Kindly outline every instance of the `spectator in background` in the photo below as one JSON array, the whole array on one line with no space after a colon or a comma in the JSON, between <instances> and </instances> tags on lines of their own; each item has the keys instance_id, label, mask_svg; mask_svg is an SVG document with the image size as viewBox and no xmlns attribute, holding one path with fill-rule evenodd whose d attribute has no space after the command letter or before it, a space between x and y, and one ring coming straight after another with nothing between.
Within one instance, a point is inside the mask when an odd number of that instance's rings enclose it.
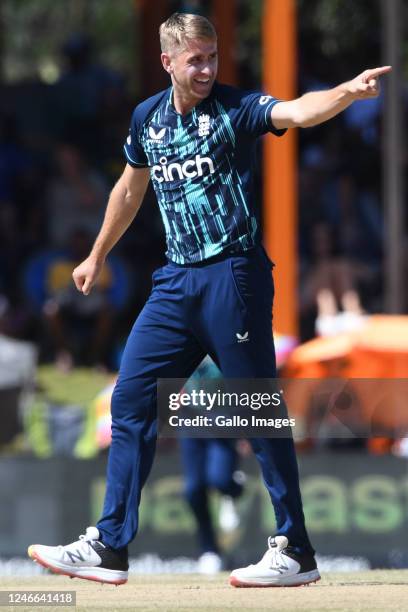
<instances>
[{"instance_id":1,"label":"spectator in background","mask_svg":"<svg viewBox=\"0 0 408 612\"><path fill-rule=\"evenodd\" d=\"M26 290L31 300L40 310L45 332L42 339L46 338L50 346L46 347L54 357L57 365L63 369L69 369L74 365L110 365L110 355L113 325L119 311L125 305L127 297L127 277L122 263L114 257L106 262L92 299L88 300L76 291L72 283L72 267L81 260L92 244L92 237L85 228L76 228L70 235L66 248L59 250L47 250L29 263L26 273Z\"/></svg>"},{"instance_id":2,"label":"spectator in background","mask_svg":"<svg viewBox=\"0 0 408 612\"><path fill-rule=\"evenodd\" d=\"M357 184L354 171L351 167L341 167L325 187L325 191L323 199L323 209L324 219L334 228L342 228L338 232L338 246L342 254L355 262L359 262L374 266L380 259L382 254L382 221L378 199L373 194L372 190L364 184L363 179ZM374 183L377 177L372 177L369 182Z\"/></svg>"},{"instance_id":3,"label":"spectator in background","mask_svg":"<svg viewBox=\"0 0 408 612\"><path fill-rule=\"evenodd\" d=\"M120 74L98 62L93 60L93 44L90 37L82 33L76 32L69 35L62 48L62 52L65 62L65 69L55 88L56 103L60 117L60 123L63 137L68 135L78 146L95 160L99 159L103 140L101 136L101 131L105 126L104 118L106 113L112 116L112 108L121 107L124 97L124 80Z\"/></svg>"},{"instance_id":4,"label":"spectator in background","mask_svg":"<svg viewBox=\"0 0 408 612\"><path fill-rule=\"evenodd\" d=\"M354 269L350 261L341 255L337 233L326 223L318 223L311 229L310 240L310 250L311 260L304 272L301 284L300 305L303 327L303 335L305 339L313 337L315 332L314 326L317 314L318 297L329 293L333 302L339 307L342 302L343 296L355 289L357 280ZM321 294L322 290L326 292Z\"/></svg>"},{"instance_id":5,"label":"spectator in background","mask_svg":"<svg viewBox=\"0 0 408 612\"><path fill-rule=\"evenodd\" d=\"M66 143L61 143L57 145L55 154L57 169L56 175L50 181L47 192L48 229L51 246L58 247L65 246L68 237L76 227L80 219L82 229L86 229L91 235L95 236L102 221L109 192L108 186L103 176L86 163L80 151L76 146Z\"/></svg>"},{"instance_id":6,"label":"spectator in background","mask_svg":"<svg viewBox=\"0 0 408 612\"><path fill-rule=\"evenodd\" d=\"M18 131L15 119L12 115L0 114L0 262L1 270L4 277L4 283L10 288L15 283L16 269L20 255L20 230L18 226L18 213L16 203L16 193L19 180L29 165L28 156L20 144Z\"/></svg>"},{"instance_id":7,"label":"spectator in background","mask_svg":"<svg viewBox=\"0 0 408 612\"><path fill-rule=\"evenodd\" d=\"M315 324L316 334L320 336L330 336L357 331L365 324L367 317L364 313L361 305L359 295L354 289L346 291L341 297L341 310L339 309L332 291L324 288L319 290L316 298L317 304L317 316Z\"/></svg>"},{"instance_id":8,"label":"spectator in background","mask_svg":"<svg viewBox=\"0 0 408 612\"><path fill-rule=\"evenodd\" d=\"M16 118L12 113L0 112L0 332L6 335L17 338L24 338L29 330L29 315L26 307L20 298L19 291L19 274L25 248L31 228L31 207L36 195L32 194L32 200L24 207L21 200L22 185L26 184L28 176L35 173L34 166L30 155L21 142L20 131Z\"/></svg>"},{"instance_id":9,"label":"spectator in background","mask_svg":"<svg viewBox=\"0 0 408 612\"><path fill-rule=\"evenodd\" d=\"M363 313L356 290L364 296L364 304L372 311L381 308L377 301L381 276L382 228L380 206L373 187L374 177L368 183L363 164L351 156L346 165L341 163L335 140L326 138L321 144L307 146L303 152L300 176L300 226L299 239L301 258L301 338L306 341L315 335L314 324L317 314L327 321L326 314L340 311L340 318L345 319L342 313L350 313L348 320Z\"/></svg>"},{"instance_id":10,"label":"spectator in background","mask_svg":"<svg viewBox=\"0 0 408 612\"><path fill-rule=\"evenodd\" d=\"M353 130L358 132L364 142L369 146L376 145L379 141L379 119L384 100L384 94L381 92L378 98L374 98L366 101L358 101L353 105L345 109L344 118L345 125L348 130Z\"/></svg>"}]
</instances>

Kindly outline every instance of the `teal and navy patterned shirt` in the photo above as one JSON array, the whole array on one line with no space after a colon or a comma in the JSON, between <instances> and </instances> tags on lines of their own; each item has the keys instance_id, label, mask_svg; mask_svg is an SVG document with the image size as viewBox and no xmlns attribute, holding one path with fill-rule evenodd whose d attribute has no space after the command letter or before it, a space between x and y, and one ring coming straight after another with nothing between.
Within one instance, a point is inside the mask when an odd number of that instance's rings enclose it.
<instances>
[{"instance_id":1,"label":"teal and navy patterned shirt","mask_svg":"<svg viewBox=\"0 0 408 612\"><path fill-rule=\"evenodd\" d=\"M150 167L151 177L158 201L166 233L168 259L179 264L198 262L219 254L225 250L241 252L252 248L260 242L259 224L255 210L253 189L255 149L256 139L267 131L279 136L286 131L274 128L271 119L271 109L279 100L259 92L250 92L215 83L209 96L185 115L178 114L172 103L172 87L148 99L137 106L132 117L129 135L124 147L127 161L133 167Z\"/></svg>"}]
</instances>

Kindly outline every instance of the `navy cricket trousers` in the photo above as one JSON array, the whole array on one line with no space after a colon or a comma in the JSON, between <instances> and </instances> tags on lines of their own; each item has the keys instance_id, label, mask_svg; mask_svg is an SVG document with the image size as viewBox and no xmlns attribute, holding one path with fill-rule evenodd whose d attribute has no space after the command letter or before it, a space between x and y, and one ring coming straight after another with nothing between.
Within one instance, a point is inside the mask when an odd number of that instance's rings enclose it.
<instances>
[{"instance_id":1,"label":"navy cricket trousers","mask_svg":"<svg viewBox=\"0 0 408 612\"><path fill-rule=\"evenodd\" d=\"M189 378L206 354L210 355L226 378L271 378L277 376L272 329L273 282L271 273L272 265L262 246L250 251L189 266L170 263L154 272L152 292L131 331L123 355L118 378L112 397L112 438L107 471L107 487L102 517L97 525L103 542L115 549L124 547L135 537L138 526L138 509L142 489L153 463L157 432L156 410L157 378ZM275 510L278 534L286 535L292 545L300 551L313 551L305 529L294 444L291 438L259 438L250 440Z\"/></svg>"}]
</instances>

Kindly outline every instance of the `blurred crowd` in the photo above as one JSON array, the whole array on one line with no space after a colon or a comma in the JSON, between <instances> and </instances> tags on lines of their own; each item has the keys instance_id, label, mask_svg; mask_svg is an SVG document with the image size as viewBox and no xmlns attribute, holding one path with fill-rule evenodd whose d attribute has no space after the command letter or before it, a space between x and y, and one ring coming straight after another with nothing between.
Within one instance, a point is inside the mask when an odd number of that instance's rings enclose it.
<instances>
[{"instance_id":1,"label":"blurred crowd","mask_svg":"<svg viewBox=\"0 0 408 612\"><path fill-rule=\"evenodd\" d=\"M71 279L72 268L87 254L101 222L109 193L124 164L122 148L132 110L137 100L132 99L121 75L99 63L93 55L91 41L83 35L72 34L63 46L64 69L56 84L49 85L36 81L3 87L0 105L0 332L11 337L30 340L39 345L41 362L54 361L64 369L76 364L117 368L123 341L149 290L151 273L164 259L164 237L154 197L150 190L135 222L115 248L96 289L90 297L85 298L75 291ZM301 341L315 336L317 316L342 310L358 316L366 312L381 312L383 308L383 213L381 199L381 97L367 102L357 102L328 126L300 131L299 196L300 311ZM337 82L334 70L333 83L317 82L306 72L302 74L301 91L329 87Z\"/></svg>"},{"instance_id":2,"label":"blurred crowd","mask_svg":"<svg viewBox=\"0 0 408 612\"><path fill-rule=\"evenodd\" d=\"M65 68L57 82L51 86L35 81L4 87L0 105L0 332L11 337L30 340L40 347L40 361L55 361L64 368L73 365L101 365L113 369L117 368L121 344L150 287L150 274L161 263L164 251L162 233L151 193L134 225L120 242L106 265L98 285L88 299L74 290L71 278L72 268L87 255L101 224L109 193L124 164L122 149L135 100L131 99L122 76L93 60L91 41L83 35L73 34L62 48Z\"/></svg>"}]
</instances>

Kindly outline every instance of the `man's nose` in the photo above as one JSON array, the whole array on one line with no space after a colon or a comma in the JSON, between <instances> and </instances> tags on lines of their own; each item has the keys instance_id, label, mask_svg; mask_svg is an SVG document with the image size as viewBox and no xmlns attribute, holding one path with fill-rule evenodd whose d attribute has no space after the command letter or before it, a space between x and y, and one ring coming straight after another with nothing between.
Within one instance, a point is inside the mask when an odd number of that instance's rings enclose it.
<instances>
[{"instance_id":1,"label":"man's nose","mask_svg":"<svg viewBox=\"0 0 408 612\"><path fill-rule=\"evenodd\" d=\"M201 71L204 75L209 76L211 76L212 72L211 66L209 64L205 64L204 66L203 64Z\"/></svg>"}]
</instances>

